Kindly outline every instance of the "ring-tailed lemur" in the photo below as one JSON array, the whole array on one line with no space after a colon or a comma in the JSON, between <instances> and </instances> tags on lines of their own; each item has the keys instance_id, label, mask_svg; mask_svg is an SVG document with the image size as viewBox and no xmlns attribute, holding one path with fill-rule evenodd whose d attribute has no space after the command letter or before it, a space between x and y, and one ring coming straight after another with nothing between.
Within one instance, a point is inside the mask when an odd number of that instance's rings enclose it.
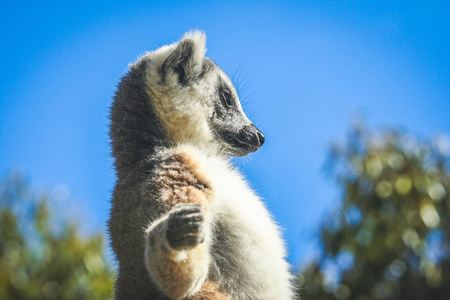
<instances>
[{"instance_id":1,"label":"ring-tailed lemur","mask_svg":"<svg viewBox=\"0 0 450 300\"><path fill-rule=\"evenodd\" d=\"M133 64L120 82L111 110L110 134L118 179L114 192L109 224L111 243L118 262L118 276L115 285L115 299L270 299L277 300L294 299L289 266L285 259L285 247L278 227L260 199L249 187L241 174L229 161L226 155L243 156L258 149L264 142L264 136L244 114L232 83L222 70L205 56L205 34L195 31L185 35L181 41L146 54Z\"/></svg>"}]
</instances>

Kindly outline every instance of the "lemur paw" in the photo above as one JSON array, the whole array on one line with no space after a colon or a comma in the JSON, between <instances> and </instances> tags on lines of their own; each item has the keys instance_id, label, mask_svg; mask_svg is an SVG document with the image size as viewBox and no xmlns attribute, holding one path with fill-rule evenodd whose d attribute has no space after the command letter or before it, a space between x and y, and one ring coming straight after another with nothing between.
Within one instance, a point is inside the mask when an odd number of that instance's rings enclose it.
<instances>
[{"instance_id":1,"label":"lemur paw","mask_svg":"<svg viewBox=\"0 0 450 300\"><path fill-rule=\"evenodd\" d=\"M203 226L204 222L204 213L203 208L200 204L190 203L181 203L174 206L169 215L168 224L166 231L166 237L170 247L175 250L191 249L204 241L205 235Z\"/></svg>"}]
</instances>

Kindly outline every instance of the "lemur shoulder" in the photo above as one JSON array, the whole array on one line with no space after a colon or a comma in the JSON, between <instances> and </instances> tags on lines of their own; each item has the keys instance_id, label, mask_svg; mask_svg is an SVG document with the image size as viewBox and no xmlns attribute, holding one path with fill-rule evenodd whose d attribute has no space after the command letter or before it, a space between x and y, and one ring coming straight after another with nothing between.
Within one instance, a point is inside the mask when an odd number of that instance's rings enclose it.
<instances>
[{"instance_id":1,"label":"lemur shoulder","mask_svg":"<svg viewBox=\"0 0 450 300\"><path fill-rule=\"evenodd\" d=\"M244 156L258 149L264 142L264 136L244 114L235 89L226 74L205 55L205 35L198 31L188 33L178 42L147 53L130 66L128 73L121 79L111 110L110 134L118 179L114 191L109 223L110 241L118 263L118 274L115 286L115 299L270 299L277 300L294 299L289 265L285 260L285 247L279 229L264 205L239 172L230 162L228 156Z\"/></svg>"}]
</instances>

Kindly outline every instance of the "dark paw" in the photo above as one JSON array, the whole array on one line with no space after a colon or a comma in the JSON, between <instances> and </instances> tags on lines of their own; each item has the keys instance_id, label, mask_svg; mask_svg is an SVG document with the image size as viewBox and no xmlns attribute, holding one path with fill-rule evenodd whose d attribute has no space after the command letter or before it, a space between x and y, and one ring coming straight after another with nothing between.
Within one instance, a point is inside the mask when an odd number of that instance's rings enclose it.
<instances>
[{"instance_id":1,"label":"dark paw","mask_svg":"<svg viewBox=\"0 0 450 300\"><path fill-rule=\"evenodd\" d=\"M171 248L176 250L189 249L194 247L204 241L204 234L203 230L204 218L203 208L200 204L187 203L182 204L177 204L171 211L168 220L168 226L166 232L166 237Z\"/></svg>"}]
</instances>

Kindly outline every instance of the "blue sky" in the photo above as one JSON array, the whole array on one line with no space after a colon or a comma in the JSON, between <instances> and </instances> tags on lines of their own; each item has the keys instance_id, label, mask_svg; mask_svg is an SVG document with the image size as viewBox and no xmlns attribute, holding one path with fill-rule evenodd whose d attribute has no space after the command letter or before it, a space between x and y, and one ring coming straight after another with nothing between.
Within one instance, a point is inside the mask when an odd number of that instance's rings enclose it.
<instances>
[{"instance_id":1,"label":"blue sky","mask_svg":"<svg viewBox=\"0 0 450 300\"><path fill-rule=\"evenodd\" d=\"M272 1L251 2L237 1L86 1L82 3L58 1L1 1L0 10L0 173L5 174L11 170L21 170L39 188L52 190L54 186L67 186L74 201L60 205L65 215L73 215L89 228L105 228L114 176L107 133L108 111L117 83L129 64L144 52L175 41L190 29L203 29L207 35L208 55L230 75L237 71L247 88L242 94L244 109L266 136L266 143L260 151L237 163L263 198L278 221L285 229L291 263L297 265L318 251L313 236L322 218L336 205L339 194L335 184L322 170L330 144L343 139L355 115L362 114L371 128L399 127L423 137L431 137L437 134L450 134L450 1Z\"/></svg>"}]
</instances>

